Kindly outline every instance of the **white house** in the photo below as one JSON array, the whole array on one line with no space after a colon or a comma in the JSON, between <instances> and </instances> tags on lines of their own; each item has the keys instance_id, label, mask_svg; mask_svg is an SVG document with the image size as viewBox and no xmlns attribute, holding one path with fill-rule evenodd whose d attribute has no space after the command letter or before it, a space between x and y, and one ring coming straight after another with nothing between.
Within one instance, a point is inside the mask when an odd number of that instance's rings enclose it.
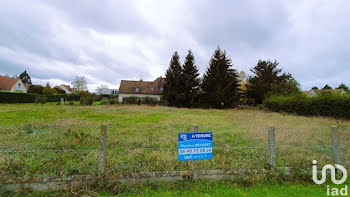
<instances>
[{"instance_id":1,"label":"white house","mask_svg":"<svg viewBox=\"0 0 350 197\"><path fill-rule=\"evenodd\" d=\"M12 78L0 75L0 91L16 92L20 92L27 93L27 90L25 86L21 80L21 79L16 78Z\"/></svg>"},{"instance_id":2,"label":"white house","mask_svg":"<svg viewBox=\"0 0 350 197\"><path fill-rule=\"evenodd\" d=\"M155 98L159 100L160 100L164 85L165 81L165 78L160 77L153 81L141 81L143 80L137 81L121 80L118 97L118 99L120 103L122 102L124 98L133 96L138 97L148 97Z\"/></svg>"},{"instance_id":3,"label":"white house","mask_svg":"<svg viewBox=\"0 0 350 197\"><path fill-rule=\"evenodd\" d=\"M118 89L111 89L105 88L101 88L100 92L99 93L99 94L104 95L117 95L118 93Z\"/></svg>"}]
</instances>

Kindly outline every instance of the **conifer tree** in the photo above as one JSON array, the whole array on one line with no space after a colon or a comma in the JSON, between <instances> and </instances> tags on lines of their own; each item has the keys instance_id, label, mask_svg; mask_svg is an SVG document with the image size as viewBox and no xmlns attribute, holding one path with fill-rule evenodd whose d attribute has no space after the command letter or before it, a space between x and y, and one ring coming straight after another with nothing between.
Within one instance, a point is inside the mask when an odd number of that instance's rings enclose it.
<instances>
[{"instance_id":1,"label":"conifer tree","mask_svg":"<svg viewBox=\"0 0 350 197\"><path fill-rule=\"evenodd\" d=\"M174 52L169 67L166 72L166 77L164 87L163 86L162 98L167 101L170 106L180 106L182 105L183 97L184 97L182 87L183 89L182 76L182 69L179 56L177 52Z\"/></svg>"},{"instance_id":2,"label":"conifer tree","mask_svg":"<svg viewBox=\"0 0 350 197\"><path fill-rule=\"evenodd\" d=\"M239 97L238 86L239 88L238 79L238 74L236 70L232 68L231 59L227 56L226 51L222 50L218 47L215 51L210 61L209 66L206 72L203 77L203 82L201 86L203 91L201 103L204 107L223 108L228 108L233 106L239 101Z\"/></svg>"},{"instance_id":3,"label":"conifer tree","mask_svg":"<svg viewBox=\"0 0 350 197\"><path fill-rule=\"evenodd\" d=\"M282 95L286 96L293 95L300 93L299 85L297 81L290 74L286 73L282 74L282 70L277 67L279 64L276 60L273 62L269 60L259 60L256 66L251 70L255 75L249 77L249 85L247 89L247 96L251 99L253 104L262 104L265 97L271 95Z\"/></svg>"},{"instance_id":4,"label":"conifer tree","mask_svg":"<svg viewBox=\"0 0 350 197\"><path fill-rule=\"evenodd\" d=\"M200 82L198 70L195 64L195 61L194 56L191 50L189 50L184 63L182 72L183 86L184 101L183 105L187 107L196 107L198 104L198 94Z\"/></svg>"}]
</instances>

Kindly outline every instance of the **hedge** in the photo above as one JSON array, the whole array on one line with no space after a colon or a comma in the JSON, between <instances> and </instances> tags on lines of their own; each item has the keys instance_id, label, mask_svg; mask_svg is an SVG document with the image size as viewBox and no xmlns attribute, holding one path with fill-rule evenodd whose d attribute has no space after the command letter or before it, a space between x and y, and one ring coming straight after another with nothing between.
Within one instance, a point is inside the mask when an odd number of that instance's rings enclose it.
<instances>
[{"instance_id":1,"label":"hedge","mask_svg":"<svg viewBox=\"0 0 350 197\"><path fill-rule=\"evenodd\" d=\"M36 98L37 94L33 93L20 93L4 92L0 92L0 103L34 103Z\"/></svg>"},{"instance_id":2,"label":"hedge","mask_svg":"<svg viewBox=\"0 0 350 197\"><path fill-rule=\"evenodd\" d=\"M47 98L47 102L60 102L62 97L65 101L80 101L80 95L78 94L60 94L56 95L44 96Z\"/></svg>"},{"instance_id":3,"label":"hedge","mask_svg":"<svg viewBox=\"0 0 350 197\"><path fill-rule=\"evenodd\" d=\"M266 99L263 105L270 110L279 112L282 111L289 113L294 113L299 115L314 116L324 116L338 118L343 118L350 119L350 96L346 95L339 95L330 94L326 95L322 95L313 97L299 96L290 96L286 97L282 96L273 96Z\"/></svg>"},{"instance_id":4,"label":"hedge","mask_svg":"<svg viewBox=\"0 0 350 197\"><path fill-rule=\"evenodd\" d=\"M0 92L0 103L34 103L37 96L40 96L39 94L33 93L20 93L4 92ZM60 102L60 98L64 98L64 100L73 101L79 101L80 99L80 95L76 94L58 94L60 95L55 95L45 96L41 95L42 96L45 97L47 102Z\"/></svg>"},{"instance_id":5,"label":"hedge","mask_svg":"<svg viewBox=\"0 0 350 197\"><path fill-rule=\"evenodd\" d=\"M153 105L166 105L166 103L164 101L156 99L157 98L147 97L137 97L131 96L133 97L129 97L123 98L123 102L121 103L126 104L135 104L142 105L140 104Z\"/></svg>"}]
</instances>

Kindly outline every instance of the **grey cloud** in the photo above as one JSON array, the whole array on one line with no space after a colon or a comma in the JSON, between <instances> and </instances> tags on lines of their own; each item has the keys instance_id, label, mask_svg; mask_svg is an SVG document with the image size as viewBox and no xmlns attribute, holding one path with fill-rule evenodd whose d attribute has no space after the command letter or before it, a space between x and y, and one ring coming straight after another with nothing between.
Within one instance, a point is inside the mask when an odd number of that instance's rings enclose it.
<instances>
[{"instance_id":1,"label":"grey cloud","mask_svg":"<svg viewBox=\"0 0 350 197\"><path fill-rule=\"evenodd\" d=\"M349 77L350 72L348 51L350 50L350 42L347 38L350 31L348 24L350 4L346 1L332 1L321 4L317 1L280 1L274 0L252 1L211 1L207 0L189 1L169 1L165 2L151 1L99 1L95 0L77 1L49 1L39 0L31 2L14 0L0 2L0 74L15 74L27 70L35 78L43 80L58 79L64 81L71 81L75 75L87 75L90 84L105 82L116 85L123 79L138 79L140 74L146 80L151 80L160 75L164 75L172 54L176 50L180 52L182 62L189 48L193 49L198 68L203 73L208 65L209 59L213 51L218 45L230 55L236 68L247 71L257 63L258 59L277 59L284 71L292 73L305 89L316 85L320 87L327 83L334 87L341 82L350 85Z\"/></svg>"}]
</instances>

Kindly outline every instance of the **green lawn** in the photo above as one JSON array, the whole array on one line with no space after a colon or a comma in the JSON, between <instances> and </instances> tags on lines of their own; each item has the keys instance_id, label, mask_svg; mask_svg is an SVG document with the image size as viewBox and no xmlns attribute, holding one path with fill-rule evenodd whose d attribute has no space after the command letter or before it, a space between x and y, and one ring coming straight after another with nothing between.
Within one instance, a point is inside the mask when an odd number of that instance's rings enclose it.
<instances>
[{"instance_id":1,"label":"green lawn","mask_svg":"<svg viewBox=\"0 0 350 197\"><path fill-rule=\"evenodd\" d=\"M185 182L165 183L155 183L151 185L129 185L117 186L107 191L98 191L82 189L69 190L65 191L44 192L4 193L2 195L17 196L31 196L35 197L44 196L69 196L74 194L90 196L100 196L104 197L117 196L152 196L156 197L171 196L218 196L253 197L265 196L278 197L316 197L327 196L327 189L325 185L320 186L310 183L291 183L289 182L281 184L268 183L264 184L258 183L253 185L247 186L230 182L218 181L197 181L194 183ZM332 185L332 187L341 187Z\"/></svg>"},{"instance_id":2,"label":"green lawn","mask_svg":"<svg viewBox=\"0 0 350 197\"><path fill-rule=\"evenodd\" d=\"M340 142L343 152L342 159L347 167L350 163L350 121L337 120L329 118L307 117L274 113L253 108L236 110L194 109L129 105L100 105L96 103L92 106L67 105L61 106L54 103L45 104L0 104L0 149L7 151L0 154L0 182L5 182L20 177L60 176L96 174L98 164L100 128L101 124L108 124L107 167L107 173L167 171L186 170L191 169L191 162L177 162L177 133L191 131L194 124L199 124L199 131L213 131L214 141L213 160L205 160L197 162L197 169L238 169L265 168L267 161L267 128L271 125L276 126L276 164L280 167L290 166L305 169L308 173L311 166L311 161L315 159L321 164L332 162L330 131L330 126L336 124L339 128ZM227 191L247 193L257 191L265 192L268 188L255 186L236 190L221 188L214 192L223 192ZM311 186L305 188L305 191L318 189ZM50 150L65 150L65 152L55 152ZM149 144L151 134L153 143ZM293 188L292 184L284 186ZM161 190L165 195L167 190Z\"/></svg>"}]
</instances>

